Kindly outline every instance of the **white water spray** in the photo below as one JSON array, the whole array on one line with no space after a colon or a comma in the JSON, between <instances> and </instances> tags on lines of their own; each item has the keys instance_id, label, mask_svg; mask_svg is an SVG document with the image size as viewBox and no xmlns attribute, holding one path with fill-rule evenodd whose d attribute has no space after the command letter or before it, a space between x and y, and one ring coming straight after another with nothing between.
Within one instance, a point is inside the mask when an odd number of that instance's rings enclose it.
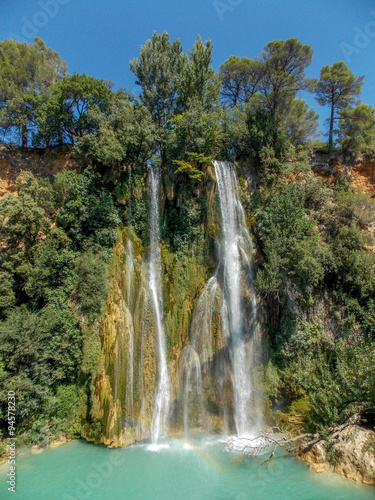
<instances>
[{"instance_id":1,"label":"white water spray","mask_svg":"<svg viewBox=\"0 0 375 500\"><path fill-rule=\"evenodd\" d=\"M159 203L160 183L160 171L154 167L149 167L149 174L150 198L150 249L149 275L149 287L155 315L155 320L157 332L158 354L158 372L159 378L158 387L155 400L154 409L151 426L151 444L157 444L160 433L167 433L168 416L170 399L170 383L167 364L165 333L163 323L163 312L162 289L161 277L162 271L160 245L160 207Z\"/></svg>"},{"instance_id":2,"label":"white water spray","mask_svg":"<svg viewBox=\"0 0 375 500\"><path fill-rule=\"evenodd\" d=\"M221 258L223 266L223 289L226 306L222 311L227 311L230 341L230 347L232 370L231 375L234 393L234 414L237 434L241 436L258 431L261 419L259 408L255 408L256 388L254 381L254 342L251 354L246 341L250 334L255 339L256 329L256 301L252 281L252 250L251 239L246 226L244 212L240 200L237 178L233 165L228 162L222 162L214 161L216 175L222 224L221 249ZM245 325L242 298L242 282L246 275L250 284L252 299L252 318L249 325Z\"/></svg>"}]
</instances>

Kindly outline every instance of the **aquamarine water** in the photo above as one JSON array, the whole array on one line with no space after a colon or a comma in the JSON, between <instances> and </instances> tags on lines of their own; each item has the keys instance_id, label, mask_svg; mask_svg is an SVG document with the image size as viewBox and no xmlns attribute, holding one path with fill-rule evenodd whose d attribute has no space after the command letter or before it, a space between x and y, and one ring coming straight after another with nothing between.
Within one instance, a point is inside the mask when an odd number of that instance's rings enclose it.
<instances>
[{"instance_id":1,"label":"aquamarine water","mask_svg":"<svg viewBox=\"0 0 375 500\"><path fill-rule=\"evenodd\" d=\"M330 473L317 474L310 471L306 465L281 454L268 469L256 463L232 463L230 455L223 451L217 437L201 437L186 444L183 438L165 441L156 451L150 451L146 445L139 445L123 449L108 449L103 446L91 445L82 440L76 440L58 448L48 449L39 455L17 456L17 488L15 494L8 492L5 485L7 465L0 468L0 499L45 500L82 500L86 499L105 500L273 500L358 500L375 498L375 488L360 485Z\"/></svg>"}]
</instances>

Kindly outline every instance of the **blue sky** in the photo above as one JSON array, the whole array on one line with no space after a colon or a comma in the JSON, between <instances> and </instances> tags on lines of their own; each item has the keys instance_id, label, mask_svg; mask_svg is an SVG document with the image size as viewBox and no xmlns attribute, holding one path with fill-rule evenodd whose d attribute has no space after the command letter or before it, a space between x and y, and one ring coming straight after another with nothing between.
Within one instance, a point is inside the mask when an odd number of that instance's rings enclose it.
<instances>
[{"instance_id":1,"label":"blue sky","mask_svg":"<svg viewBox=\"0 0 375 500\"><path fill-rule=\"evenodd\" d=\"M204 40L211 39L214 46L214 66L216 70L231 55L253 57L257 56L268 41L295 38L312 47L314 54L313 62L308 71L309 77L319 77L321 66L330 65L339 60L344 60L356 75L365 74L362 101L375 106L375 2L371 0L284 0L193 0L186 1L170 0L157 1L91 0L0 0L0 39L15 38L21 41L32 41L33 36L39 36L45 40L48 46L59 52L68 65L69 72L84 72L94 77L113 80L117 87L124 87L136 92L134 75L129 71L129 60L137 56L141 45L151 36L154 29L160 32L167 29L172 39L180 38L186 52L191 47L199 33ZM303 95L324 119L326 115L325 109L318 106L312 95Z\"/></svg>"}]
</instances>

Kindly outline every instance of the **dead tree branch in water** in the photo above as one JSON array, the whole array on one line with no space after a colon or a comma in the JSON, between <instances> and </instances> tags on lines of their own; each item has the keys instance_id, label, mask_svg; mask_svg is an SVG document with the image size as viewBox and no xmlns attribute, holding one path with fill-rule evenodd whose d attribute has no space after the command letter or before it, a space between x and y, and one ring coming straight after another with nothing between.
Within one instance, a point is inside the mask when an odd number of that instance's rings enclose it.
<instances>
[{"instance_id":1,"label":"dead tree branch in water","mask_svg":"<svg viewBox=\"0 0 375 500\"><path fill-rule=\"evenodd\" d=\"M241 462L262 456L270 451L269 457L259 464L262 465L271 462L275 455L276 450L281 447L284 447L284 454L293 452L300 448L301 453L306 453L316 444L325 438L320 434L316 434L306 433L295 436L285 437L287 436L272 437L274 436L264 433L262 433L252 438L245 437L231 438L225 443L224 447L227 452L236 453L231 462ZM349 426L357 424L360 420L360 414L355 414L346 422L338 427L329 429L330 439L334 439L338 437L339 433L344 429Z\"/></svg>"}]
</instances>

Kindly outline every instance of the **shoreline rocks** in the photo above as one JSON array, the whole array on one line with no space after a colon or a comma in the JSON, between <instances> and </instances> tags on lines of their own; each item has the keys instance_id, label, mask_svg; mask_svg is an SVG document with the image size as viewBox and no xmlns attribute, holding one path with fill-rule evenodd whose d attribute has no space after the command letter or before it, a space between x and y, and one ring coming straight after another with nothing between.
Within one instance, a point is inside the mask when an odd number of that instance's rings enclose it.
<instances>
[{"instance_id":1,"label":"shoreline rocks","mask_svg":"<svg viewBox=\"0 0 375 500\"><path fill-rule=\"evenodd\" d=\"M325 468L329 468L336 473L354 481L361 482L367 485L375 485L375 431L364 428L356 424L349 424L338 431L332 433L329 437L328 441L320 440L312 446L301 445L296 454L298 458L309 463L310 469L316 472L323 472Z\"/></svg>"}]
</instances>

